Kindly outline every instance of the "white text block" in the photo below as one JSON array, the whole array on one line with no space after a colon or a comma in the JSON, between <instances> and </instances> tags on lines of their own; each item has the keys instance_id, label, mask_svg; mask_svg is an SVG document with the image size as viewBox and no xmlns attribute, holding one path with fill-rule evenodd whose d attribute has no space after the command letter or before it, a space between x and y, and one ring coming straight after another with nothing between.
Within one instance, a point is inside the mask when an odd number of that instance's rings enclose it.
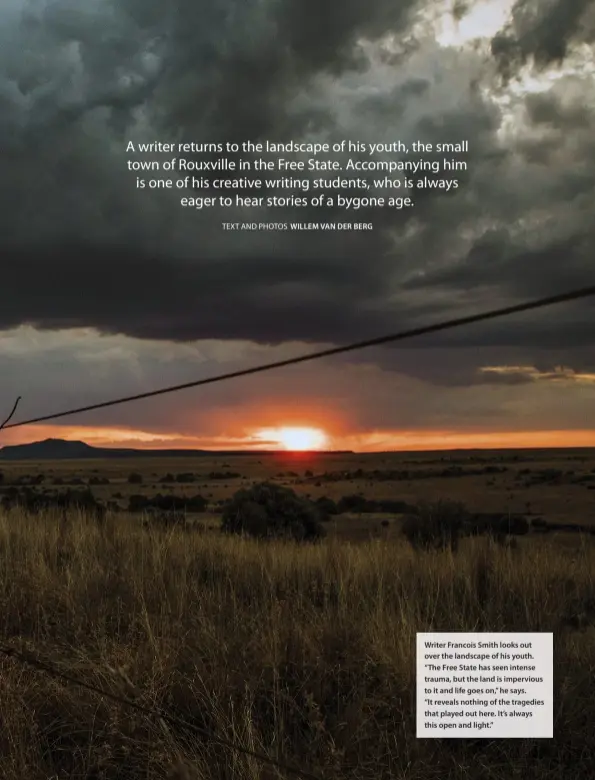
<instances>
[{"instance_id":1,"label":"white text block","mask_svg":"<svg viewBox=\"0 0 595 780\"><path fill-rule=\"evenodd\" d=\"M418 738L459 738L468 737L501 738L553 738L553 633L417 633L417 697L416 730Z\"/></svg>"}]
</instances>

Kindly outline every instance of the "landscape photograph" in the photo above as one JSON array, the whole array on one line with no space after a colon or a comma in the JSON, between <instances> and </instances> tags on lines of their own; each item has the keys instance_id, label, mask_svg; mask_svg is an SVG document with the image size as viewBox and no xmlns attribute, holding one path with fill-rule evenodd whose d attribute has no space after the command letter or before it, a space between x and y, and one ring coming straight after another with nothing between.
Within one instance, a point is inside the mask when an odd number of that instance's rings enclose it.
<instances>
[{"instance_id":1,"label":"landscape photograph","mask_svg":"<svg viewBox=\"0 0 595 780\"><path fill-rule=\"evenodd\" d=\"M271 1L8 0L0 9L0 731L0 780L588 780L595 764L595 328L593 323L595 166L595 5L587 1L285 0ZM455 189L416 189L411 209L324 210L325 222L371 224L374 229L339 231L234 230L229 225L320 219L314 207L265 208L257 215L241 206L181 209L176 190L141 188L127 168L127 144L332 143L349 139L356 144L461 145L467 161ZM553 737L417 737L418 633L552 633L553 637Z\"/></svg>"}]
</instances>

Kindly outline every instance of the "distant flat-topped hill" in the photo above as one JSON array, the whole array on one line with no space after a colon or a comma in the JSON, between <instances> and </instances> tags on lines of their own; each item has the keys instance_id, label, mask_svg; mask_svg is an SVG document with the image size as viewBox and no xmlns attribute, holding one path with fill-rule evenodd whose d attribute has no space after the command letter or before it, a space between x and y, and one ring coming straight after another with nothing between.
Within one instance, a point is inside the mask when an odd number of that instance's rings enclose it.
<instances>
[{"instance_id":1,"label":"distant flat-topped hill","mask_svg":"<svg viewBox=\"0 0 595 780\"><path fill-rule=\"evenodd\" d=\"M94 447L82 441L73 441L49 438L45 440L26 444L7 446L0 448L0 460L29 460L62 459L104 458L143 455L143 451L136 451L132 449L118 449Z\"/></svg>"},{"instance_id":2,"label":"distant flat-topped hill","mask_svg":"<svg viewBox=\"0 0 595 780\"><path fill-rule=\"evenodd\" d=\"M126 458L155 457L197 457L204 456L257 455L272 454L272 451L261 450L257 451L253 450L222 451L218 450L160 449L132 449L96 447L81 441L73 441L49 438L45 440L26 444L5 446L0 449L0 460L48 460ZM351 454L343 451L331 454Z\"/></svg>"}]
</instances>

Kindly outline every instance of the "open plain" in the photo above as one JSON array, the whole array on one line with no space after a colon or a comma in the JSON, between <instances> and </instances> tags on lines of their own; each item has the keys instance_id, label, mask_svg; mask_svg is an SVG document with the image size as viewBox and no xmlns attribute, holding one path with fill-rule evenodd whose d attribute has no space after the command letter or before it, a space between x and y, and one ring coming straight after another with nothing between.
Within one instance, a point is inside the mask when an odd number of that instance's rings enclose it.
<instances>
[{"instance_id":1,"label":"open plain","mask_svg":"<svg viewBox=\"0 0 595 780\"><path fill-rule=\"evenodd\" d=\"M492 780L590 778L595 757L595 538L592 534L595 475L595 453L588 450L339 455L279 454L32 462L3 462L0 522L0 645L26 651L80 680L150 708L161 708L179 723L173 726L90 691L17 663L14 658L0 657L0 777L7 780L65 778L96 780L179 778L289 778L295 775L220 745L226 740L328 780L487 778ZM554 740L415 739L415 633L427 631L553 631L555 660ZM343 510L324 519L325 538L315 545L221 534L219 526L224 503L240 488L264 481L281 484L313 500L327 497ZM457 550L415 550L400 533L409 506L443 499L462 502L474 513L525 515L530 529L509 546L488 535L465 538ZM198 511L183 512L185 523L159 524L148 511L129 511L158 495L205 500ZM92 508L51 506L51 500L70 491L90 495L109 511L99 517ZM30 496L46 497L41 509Z\"/></svg>"}]
</instances>

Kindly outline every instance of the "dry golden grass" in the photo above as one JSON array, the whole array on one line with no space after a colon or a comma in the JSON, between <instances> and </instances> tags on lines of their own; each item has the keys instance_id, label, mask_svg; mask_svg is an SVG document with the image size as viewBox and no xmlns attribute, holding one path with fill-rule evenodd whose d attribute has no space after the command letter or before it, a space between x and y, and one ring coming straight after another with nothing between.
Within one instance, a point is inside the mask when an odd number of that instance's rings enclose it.
<instances>
[{"instance_id":1,"label":"dry golden grass","mask_svg":"<svg viewBox=\"0 0 595 780\"><path fill-rule=\"evenodd\" d=\"M126 695L136 689L144 704L161 706L211 733L296 764L325 778L436 780L470 778L564 780L591 777L595 759L595 551L591 545L568 550L540 544L507 551L483 539L467 540L459 553L415 553L400 539L353 544L330 539L316 546L256 542L218 535L143 529L137 519L123 514L108 517L103 527L74 512L63 523L59 516L26 516L17 510L0 516L0 642L23 645L86 680ZM155 780L168 777L246 779L290 777L180 730L164 728L141 715L84 690L58 682L5 658L0 660L0 777L4 780L46 780L51 777L93 780ZM415 633L425 631L555 631L555 720L553 740L417 740L415 736Z\"/></svg>"}]
</instances>

